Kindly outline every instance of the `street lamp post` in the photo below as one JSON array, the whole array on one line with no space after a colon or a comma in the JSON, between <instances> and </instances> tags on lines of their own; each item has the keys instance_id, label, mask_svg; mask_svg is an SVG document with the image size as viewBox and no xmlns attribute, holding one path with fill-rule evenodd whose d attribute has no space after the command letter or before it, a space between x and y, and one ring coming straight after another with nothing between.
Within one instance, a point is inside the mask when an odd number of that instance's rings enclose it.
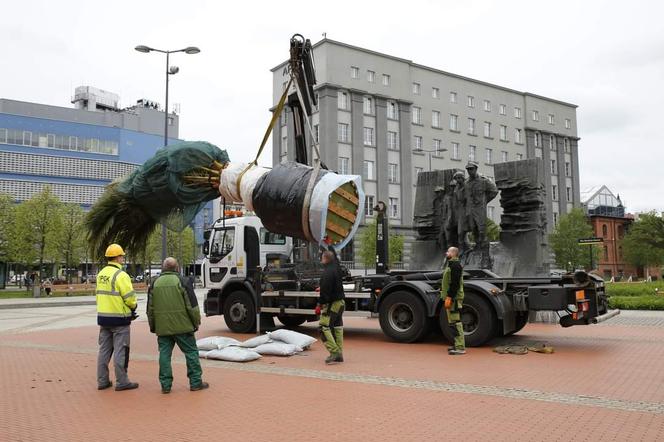
<instances>
[{"instance_id":1,"label":"street lamp post","mask_svg":"<svg viewBox=\"0 0 664 442\"><path fill-rule=\"evenodd\" d=\"M429 171L432 171L432 154L435 153L442 153L447 151L446 147L441 149L436 149L428 150L418 149L414 151L416 152L420 152L427 153L428 157L429 165Z\"/></svg>"},{"instance_id":2,"label":"street lamp post","mask_svg":"<svg viewBox=\"0 0 664 442\"><path fill-rule=\"evenodd\" d=\"M165 99L165 106L164 111L165 115L164 120L164 147L167 147L168 143L168 136L169 114L168 110L169 92L169 75L174 75L179 72L179 68L176 66L169 66L169 60L170 54L174 53L183 52L187 54L196 54L200 52L199 48L194 46L190 46L183 49L175 50L161 50L143 45L135 46L135 50L142 53L157 52L166 54L166 66ZM166 259L167 255L167 231L166 224L162 222L162 261Z\"/></svg>"}]
</instances>

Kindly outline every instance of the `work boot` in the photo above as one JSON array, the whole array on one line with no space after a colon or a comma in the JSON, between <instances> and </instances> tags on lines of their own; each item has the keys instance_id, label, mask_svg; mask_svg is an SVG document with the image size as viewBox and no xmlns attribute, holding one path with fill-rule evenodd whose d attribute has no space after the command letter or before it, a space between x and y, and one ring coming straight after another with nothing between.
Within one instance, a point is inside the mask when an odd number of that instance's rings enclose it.
<instances>
[{"instance_id":1,"label":"work boot","mask_svg":"<svg viewBox=\"0 0 664 442\"><path fill-rule=\"evenodd\" d=\"M200 382L202 383L197 386L194 386L190 387L190 391L198 391L203 390L209 388L209 383L205 382Z\"/></svg>"},{"instance_id":2,"label":"work boot","mask_svg":"<svg viewBox=\"0 0 664 442\"><path fill-rule=\"evenodd\" d=\"M453 346L448 346L447 349L448 352L455 349L455 347Z\"/></svg>"},{"instance_id":3,"label":"work boot","mask_svg":"<svg viewBox=\"0 0 664 442\"><path fill-rule=\"evenodd\" d=\"M466 354L466 353L465 349L451 349L453 350L449 350L448 353L450 355L462 355Z\"/></svg>"},{"instance_id":4,"label":"work boot","mask_svg":"<svg viewBox=\"0 0 664 442\"><path fill-rule=\"evenodd\" d=\"M169 394L171 392L171 388L163 388L162 386L161 393L164 394Z\"/></svg>"},{"instance_id":5,"label":"work boot","mask_svg":"<svg viewBox=\"0 0 664 442\"><path fill-rule=\"evenodd\" d=\"M109 388L113 385L111 381L106 382L108 383L102 385L98 385L98 390L104 390Z\"/></svg>"},{"instance_id":6,"label":"work boot","mask_svg":"<svg viewBox=\"0 0 664 442\"><path fill-rule=\"evenodd\" d=\"M343 357L339 354L331 354L325 359L325 363L328 365L332 365L341 362L343 362Z\"/></svg>"},{"instance_id":7,"label":"work boot","mask_svg":"<svg viewBox=\"0 0 664 442\"><path fill-rule=\"evenodd\" d=\"M127 384L122 386L117 386L115 387L115 391L121 391L137 389L140 386L138 385L140 384L131 382Z\"/></svg>"}]
</instances>

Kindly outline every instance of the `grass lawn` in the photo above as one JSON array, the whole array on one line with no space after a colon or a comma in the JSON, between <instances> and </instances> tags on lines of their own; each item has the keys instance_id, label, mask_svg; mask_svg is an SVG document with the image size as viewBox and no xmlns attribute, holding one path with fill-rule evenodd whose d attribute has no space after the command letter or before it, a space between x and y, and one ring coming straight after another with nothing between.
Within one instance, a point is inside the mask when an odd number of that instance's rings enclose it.
<instances>
[{"instance_id":1,"label":"grass lawn","mask_svg":"<svg viewBox=\"0 0 664 442\"><path fill-rule=\"evenodd\" d=\"M610 297L609 302L610 308L614 308L640 310L664 310L664 281L657 281L648 283L644 282L624 283L606 283L606 289L607 293Z\"/></svg>"},{"instance_id":2,"label":"grass lawn","mask_svg":"<svg viewBox=\"0 0 664 442\"><path fill-rule=\"evenodd\" d=\"M0 290L0 299L21 298L32 298L33 296L32 291L27 291L25 289L21 290ZM87 296L95 294L91 291L89 292L79 292L73 293L69 296ZM65 293L55 293L50 296L53 297L65 297ZM42 298L46 298L45 294L42 294Z\"/></svg>"}]
</instances>

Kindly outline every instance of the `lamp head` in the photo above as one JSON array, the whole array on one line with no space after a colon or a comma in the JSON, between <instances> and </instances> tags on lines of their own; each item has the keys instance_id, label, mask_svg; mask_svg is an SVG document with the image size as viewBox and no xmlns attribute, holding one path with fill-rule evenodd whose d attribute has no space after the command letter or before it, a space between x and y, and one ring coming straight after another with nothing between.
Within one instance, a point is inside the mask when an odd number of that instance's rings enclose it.
<instances>
[{"instance_id":1,"label":"lamp head","mask_svg":"<svg viewBox=\"0 0 664 442\"><path fill-rule=\"evenodd\" d=\"M184 52L188 54L196 54L200 52L200 49L197 47L191 46L184 49Z\"/></svg>"},{"instance_id":2,"label":"lamp head","mask_svg":"<svg viewBox=\"0 0 664 442\"><path fill-rule=\"evenodd\" d=\"M152 48L149 47L144 45L138 45L140 46L136 46L135 49L136 51L144 53L148 53L152 51Z\"/></svg>"}]
</instances>

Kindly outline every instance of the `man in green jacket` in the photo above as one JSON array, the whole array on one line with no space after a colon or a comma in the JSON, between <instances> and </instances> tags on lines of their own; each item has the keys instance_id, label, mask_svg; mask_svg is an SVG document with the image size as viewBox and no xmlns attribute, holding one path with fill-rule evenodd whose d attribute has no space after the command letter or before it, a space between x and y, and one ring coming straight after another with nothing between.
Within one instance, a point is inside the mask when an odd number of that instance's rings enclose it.
<instances>
[{"instance_id":1,"label":"man in green jacket","mask_svg":"<svg viewBox=\"0 0 664 442\"><path fill-rule=\"evenodd\" d=\"M162 265L162 273L149 288L148 292L147 315L150 327L150 331L158 336L159 358L159 377L162 393L166 394L170 393L173 379L171 363L172 351L176 343L185 356L191 392L208 388L209 384L202 381L202 371L194 332L198 330L201 320L198 304L192 285L183 278L178 272L178 264L175 258L170 257L165 259Z\"/></svg>"},{"instance_id":2,"label":"man in green jacket","mask_svg":"<svg viewBox=\"0 0 664 442\"><path fill-rule=\"evenodd\" d=\"M447 259L447 264L443 272L441 288L441 297L444 298L444 306L446 311L448 323L452 331L454 338L454 346L448 348L448 354L453 355L462 355L466 353L465 348L465 342L463 326L461 319L460 312L463 306L464 293L463 284L463 268L458 258L459 250L457 247L450 247L446 253Z\"/></svg>"}]
</instances>

